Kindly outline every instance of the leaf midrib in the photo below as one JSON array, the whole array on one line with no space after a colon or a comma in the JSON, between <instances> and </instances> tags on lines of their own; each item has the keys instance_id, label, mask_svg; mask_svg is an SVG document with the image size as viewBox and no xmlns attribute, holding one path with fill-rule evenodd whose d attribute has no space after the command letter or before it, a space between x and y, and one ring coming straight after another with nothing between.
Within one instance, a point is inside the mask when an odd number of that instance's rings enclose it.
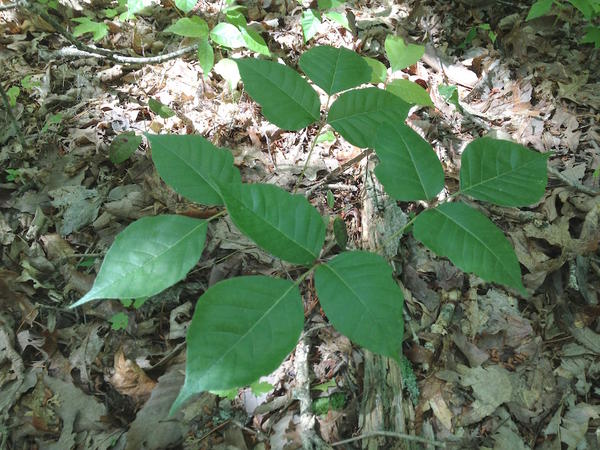
<instances>
[{"instance_id":1,"label":"leaf midrib","mask_svg":"<svg viewBox=\"0 0 600 450\"><path fill-rule=\"evenodd\" d=\"M211 364L206 369L203 374L199 378L201 379L206 377L210 372L212 368L218 364L238 346L241 341L246 339L249 334L270 314L275 307L279 305L281 301L283 301L290 292L290 291L296 287L296 284L291 284L285 291L255 322L243 335L240 335L239 339L233 344L217 359Z\"/></svg>"},{"instance_id":2,"label":"leaf midrib","mask_svg":"<svg viewBox=\"0 0 600 450\"><path fill-rule=\"evenodd\" d=\"M521 170L525 168L531 164L537 163L537 160L533 159L533 160L528 161L524 164L515 168L510 168L512 169L500 173L494 176L495 177L488 178L482 181L471 185L465 189L459 189L464 194L468 194L468 192L473 190L481 186L492 182L501 177L503 177L512 172L516 172L517 170Z\"/></svg>"},{"instance_id":3,"label":"leaf midrib","mask_svg":"<svg viewBox=\"0 0 600 450\"><path fill-rule=\"evenodd\" d=\"M167 248L153 258L148 260L143 264L139 266L136 266L136 268L129 272L124 272L122 275L112 282L97 290L95 295L87 299L88 300L99 298L98 293L101 293L126 277L131 275L131 273L137 271L142 268L149 264L150 261L155 261L161 257L166 253L174 248L180 244L198 229L199 227L206 226L206 222L202 221L203 222L196 226L191 230L183 236L171 246ZM88 296L86 294L82 299ZM88 293L92 294L93 290Z\"/></svg>"},{"instance_id":4,"label":"leaf midrib","mask_svg":"<svg viewBox=\"0 0 600 450\"><path fill-rule=\"evenodd\" d=\"M271 85L276 90L291 100L295 104L299 106L311 119L318 120L319 118L318 113L316 117L311 111L310 111L304 107L304 105L296 100L285 91L278 86L277 84L273 83L270 79L266 78L263 74L255 69L250 65L246 65L245 68L254 72L254 74L259 76L259 78L262 78L264 83ZM306 82L302 77L295 72L291 72L295 74L303 81ZM307 83L305 87L312 90L312 87ZM285 78L287 75L284 69L283 73ZM285 68L288 66L280 65ZM277 63L273 63L273 64L281 65ZM294 77L290 73L289 77L290 76Z\"/></svg>"},{"instance_id":5,"label":"leaf midrib","mask_svg":"<svg viewBox=\"0 0 600 450\"><path fill-rule=\"evenodd\" d=\"M240 200L238 203L254 217L258 219L263 223L283 237L286 241L296 245L298 247L304 251L308 253L313 260L317 257L307 248L300 243L287 236L283 231L278 228L273 224L250 208L246 206L244 202Z\"/></svg>"},{"instance_id":6,"label":"leaf midrib","mask_svg":"<svg viewBox=\"0 0 600 450\"><path fill-rule=\"evenodd\" d=\"M497 261L499 261L502 266L507 274L511 274L510 268L507 268L500 257L483 241L479 237L478 235L474 234L467 228L466 228L459 223L452 217L444 212L438 208L436 208L432 211L436 211L445 217L453 223L460 229L464 230L464 232L473 237L490 253L495 257Z\"/></svg>"}]
</instances>

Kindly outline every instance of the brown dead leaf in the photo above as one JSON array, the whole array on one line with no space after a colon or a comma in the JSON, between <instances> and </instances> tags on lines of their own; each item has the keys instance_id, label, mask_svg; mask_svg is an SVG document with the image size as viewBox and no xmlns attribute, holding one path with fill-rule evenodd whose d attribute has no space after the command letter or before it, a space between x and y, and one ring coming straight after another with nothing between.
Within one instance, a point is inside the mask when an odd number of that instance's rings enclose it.
<instances>
[{"instance_id":1,"label":"brown dead leaf","mask_svg":"<svg viewBox=\"0 0 600 450\"><path fill-rule=\"evenodd\" d=\"M120 349L115 353L114 360L114 374L108 380L119 393L132 397L136 403L140 404L145 402L149 397L156 384L154 380L150 379L146 374L134 361L127 359L122 349Z\"/></svg>"}]
</instances>

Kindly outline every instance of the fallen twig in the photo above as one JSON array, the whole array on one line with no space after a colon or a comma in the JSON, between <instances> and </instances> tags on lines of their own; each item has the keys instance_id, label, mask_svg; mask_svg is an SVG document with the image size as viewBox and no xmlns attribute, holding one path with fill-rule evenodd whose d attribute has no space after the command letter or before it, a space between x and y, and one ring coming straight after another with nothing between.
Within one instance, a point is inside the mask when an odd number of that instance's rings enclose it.
<instances>
[{"instance_id":1,"label":"fallen twig","mask_svg":"<svg viewBox=\"0 0 600 450\"><path fill-rule=\"evenodd\" d=\"M428 439L417 436L401 433L385 431L374 431L372 432L368 432L355 437L339 441L330 445L334 446L333 447L361 440L379 436L391 437L400 439L412 442L417 442L425 444L431 445L442 448L446 448L446 444L447 443Z\"/></svg>"},{"instance_id":2,"label":"fallen twig","mask_svg":"<svg viewBox=\"0 0 600 450\"><path fill-rule=\"evenodd\" d=\"M62 49L63 54L70 56L76 56L104 58L123 64L146 64L159 63L179 57L197 50L199 44L194 44L178 50L160 55L148 57L135 57L124 55L120 53L91 45L84 44L76 39L73 35L56 20L39 6L25 1L22 3L24 7L37 14L48 23L61 35L71 43L76 48L66 49Z\"/></svg>"},{"instance_id":3,"label":"fallen twig","mask_svg":"<svg viewBox=\"0 0 600 450\"><path fill-rule=\"evenodd\" d=\"M556 177L566 184L586 194L594 196L600 194L600 191L588 187L569 177L562 172L560 172L555 168L551 166L548 166L548 172Z\"/></svg>"}]
</instances>

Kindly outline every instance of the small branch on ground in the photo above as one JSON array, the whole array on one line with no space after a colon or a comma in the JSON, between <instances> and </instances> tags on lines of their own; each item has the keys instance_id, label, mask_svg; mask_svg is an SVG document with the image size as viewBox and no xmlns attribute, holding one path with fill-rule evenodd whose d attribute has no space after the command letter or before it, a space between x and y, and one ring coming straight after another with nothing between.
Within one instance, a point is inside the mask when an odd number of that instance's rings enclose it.
<instances>
[{"instance_id":1,"label":"small branch on ground","mask_svg":"<svg viewBox=\"0 0 600 450\"><path fill-rule=\"evenodd\" d=\"M113 51L101 48L91 45L86 45L79 41L65 28L42 8L35 4L26 1L22 3L23 7L38 15L48 23L61 35L71 43L75 48L61 50L64 55L82 57L86 57L105 58L123 64L151 64L164 62L179 57L197 50L198 44L193 45L171 52L160 55L148 57L132 57Z\"/></svg>"},{"instance_id":2,"label":"small branch on ground","mask_svg":"<svg viewBox=\"0 0 600 450\"><path fill-rule=\"evenodd\" d=\"M321 186L336 178L344 172L349 168L371 154L374 151L371 149L366 149L359 154L355 157L347 161L331 172L318 182L306 191L305 196L308 197L317 189Z\"/></svg>"},{"instance_id":3,"label":"small branch on ground","mask_svg":"<svg viewBox=\"0 0 600 450\"><path fill-rule=\"evenodd\" d=\"M357 441L373 437L382 436L386 437L390 437L412 442L416 442L431 445L442 448L446 448L446 443L438 441L428 439L417 436L401 433L385 431L373 431L351 438L343 440L337 442L332 444L333 447Z\"/></svg>"},{"instance_id":4,"label":"small branch on ground","mask_svg":"<svg viewBox=\"0 0 600 450\"><path fill-rule=\"evenodd\" d=\"M302 439L303 449L310 450L331 449L331 446L324 442L317 434L315 430L316 419L312 411L312 401L310 393L310 382L308 358L310 346L307 333L303 333L301 338L296 348L294 363L296 374L296 386L294 390L294 397L299 400L300 406L300 435Z\"/></svg>"},{"instance_id":5,"label":"small branch on ground","mask_svg":"<svg viewBox=\"0 0 600 450\"><path fill-rule=\"evenodd\" d=\"M560 172L555 168L551 166L548 166L548 172L569 186L574 188L579 191L594 196L600 194L600 191L588 187L569 177L562 172Z\"/></svg>"}]
</instances>

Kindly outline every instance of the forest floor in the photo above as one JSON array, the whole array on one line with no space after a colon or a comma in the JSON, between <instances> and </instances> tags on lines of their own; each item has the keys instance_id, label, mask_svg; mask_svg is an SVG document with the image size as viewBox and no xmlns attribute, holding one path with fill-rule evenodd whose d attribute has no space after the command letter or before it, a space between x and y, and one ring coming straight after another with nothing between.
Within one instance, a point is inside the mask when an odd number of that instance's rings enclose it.
<instances>
[{"instance_id":1,"label":"forest floor","mask_svg":"<svg viewBox=\"0 0 600 450\"><path fill-rule=\"evenodd\" d=\"M493 2L413 0L387 4L374 1L347 2L352 32L326 19L308 45L303 40L299 15L308 5L275 0L248 4L247 16L269 30L263 34L272 53L294 68L302 51L318 43L344 47L381 59L385 37L391 33L428 46L425 58L403 72L387 75L416 81L427 89L436 107L413 107L407 123L432 144L444 166L449 191L457 189L461 150L474 138L485 135L513 140L550 156L547 193L538 204L519 209L479 205L512 241L520 262L529 299L465 273L426 250L407 233L392 261L405 295L406 325L404 351L415 379L403 379L404 396L395 400L404 423L390 430L424 438L419 443L402 436L365 436L364 352L328 325L309 281L303 285L310 374L302 380L296 370L294 353L260 385L221 397L206 392L169 420L166 414L183 381L185 334L198 296L212 284L231 275L273 272L273 258L258 249L225 220L211 225L203 258L185 280L138 306L114 300L94 302L74 310L67 307L90 289L103 257L116 235L133 220L165 211L202 218L215 213L175 195L158 177L144 142L128 160L116 165L109 159L109 143L121 132L199 134L232 151L245 181L272 182L292 191L305 163L315 129L284 133L266 121L224 63L205 76L193 54L157 64L121 65L104 58L67 56L68 42L39 17L19 9L0 11L0 80L4 89L21 86L12 110L25 141L20 140L3 106L0 116L0 449L89 449L300 449L304 429L295 392L299 383L310 383L316 429L326 448L401 448L600 449L600 177L600 63L598 49L580 42L584 23L571 8L526 22L529 6L516 2ZM374 167L369 158L352 165L330 182L318 185L323 177L362 152L338 138L318 143L299 190L325 215L340 214L348 229L350 248L363 248L365 185ZM163 31L178 15L167 2L130 23L108 21L110 34L96 45L139 56L153 48L172 51L187 44ZM460 110L440 97L438 85L457 85ZM213 24L222 4L201 1L198 12ZM153 98L176 112L163 119L147 106ZM217 50L217 59L251 54L248 50ZM73 11L63 7L56 19L66 26ZM387 204L409 215L414 204ZM101 10L101 1L82 6ZM328 206L328 190L333 194L334 207Z\"/></svg>"}]
</instances>

